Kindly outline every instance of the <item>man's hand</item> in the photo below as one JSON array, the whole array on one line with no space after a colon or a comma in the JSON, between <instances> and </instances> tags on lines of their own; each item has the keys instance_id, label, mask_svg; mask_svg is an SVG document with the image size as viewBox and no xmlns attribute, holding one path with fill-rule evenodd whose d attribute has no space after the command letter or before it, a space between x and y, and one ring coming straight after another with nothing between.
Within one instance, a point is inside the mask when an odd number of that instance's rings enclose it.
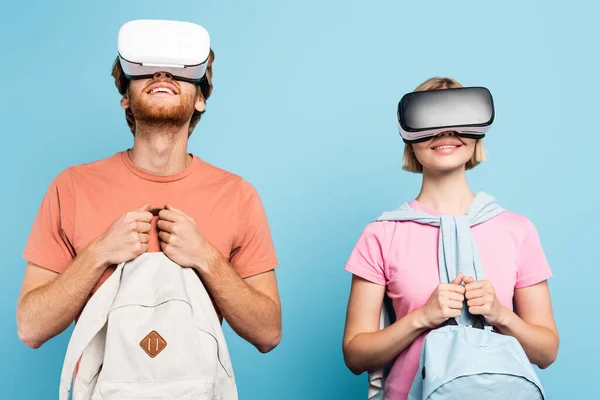
<instances>
[{"instance_id":1,"label":"man's hand","mask_svg":"<svg viewBox=\"0 0 600 400\"><path fill-rule=\"evenodd\" d=\"M107 266L129 261L135 258L148 250L149 235L148 234L151 228L151 223L153 216L150 210L150 205L146 204L137 210L125 213L114 222L105 233L98 238L95 242L97 253L101 255L106 267Z\"/></svg>"},{"instance_id":2,"label":"man's hand","mask_svg":"<svg viewBox=\"0 0 600 400\"><path fill-rule=\"evenodd\" d=\"M187 215L180 210L168 205L158 213L157 227L159 230L160 243L162 251L173 261L183 267L190 267L195 269L202 273L207 272L210 267L220 255L216 249L203 238L193 218Z\"/></svg>"},{"instance_id":3,"label":"man's hand","mask_svg":"<svg viewBox=\"0 0 600 400\"><path fill-rule=\"evenodd\" d=\"M180 266L193 268L198 271L203 283L211 295L223 316L236 333L251 343L261 352L267 352L273 349L279 342L281 334L281 312L275 276L273 271L242 279L221 253L207 241L203 237L193 218L168 204L158 215L157 225L161 248L165 255Z\"/></svg>"},{"instance_id":4,"label":"man's hand","mask_svg":"<svg viewBox=\"0 0 600 400\"><path fill-rule=\"evenodd\" d=\"M472 277L465 277L463 281L465 284L465 296L470 313L474 315L482 315L488 324L495 325L501 323L507 309L498 301L492 283L487 280L477 281Z\"/></svg>"}]
</instances>

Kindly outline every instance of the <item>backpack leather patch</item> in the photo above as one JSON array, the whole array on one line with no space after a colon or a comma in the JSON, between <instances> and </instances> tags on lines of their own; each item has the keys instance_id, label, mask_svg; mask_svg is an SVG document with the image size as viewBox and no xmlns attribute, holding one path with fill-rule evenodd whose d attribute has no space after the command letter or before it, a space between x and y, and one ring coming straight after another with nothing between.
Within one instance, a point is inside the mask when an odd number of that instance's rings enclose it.
<instances>
[{"instance_id":1,"label":"backpack leather patch","mask_svg":"<svg viewBox=\"0 0 600 400\"><path fill-rule=\"evenodd\" d=\"M140 343L140 347L152 358L156 357L160 352L166 348L167 344L166 340L155 331L152 331L142 339Z\"/></svg>"}]
</instances>

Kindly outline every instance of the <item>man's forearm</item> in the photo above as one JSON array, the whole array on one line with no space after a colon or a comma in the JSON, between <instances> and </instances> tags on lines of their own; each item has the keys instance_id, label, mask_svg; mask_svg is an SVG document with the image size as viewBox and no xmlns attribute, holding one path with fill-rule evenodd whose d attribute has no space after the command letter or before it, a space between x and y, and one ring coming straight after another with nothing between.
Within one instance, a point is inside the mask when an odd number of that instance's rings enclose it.
<instances>
[{"instance_id":1,"label":"man's forearm","mask_svg":"<svg viewBox=\"0 0 600 400\"><path fill-rule=\"evenodd\" d=\"M37 348L50 339L64 331L73 321L84 305L93 288L106 268L94 248L90 246L75 258L66 270L49 283L34 289L23 295L18 305L17 318L19 336L24 343L33 348Z\"/></svg>"},{"instance_id":2,"label":"man's forearm","mask_svg":"<svg viewBox=\"0 0 600 400\"><path fill-rule=\"evenodd\" d=\"M260 352L267 352L271 350L278 344L281 334L281 312L279 307L271 298L252 287L241 278L225 259L219 258L205 271L199 271L201 279L207 287L224 317L235 332L255 346Z\"/></svg>"}]
</instances>

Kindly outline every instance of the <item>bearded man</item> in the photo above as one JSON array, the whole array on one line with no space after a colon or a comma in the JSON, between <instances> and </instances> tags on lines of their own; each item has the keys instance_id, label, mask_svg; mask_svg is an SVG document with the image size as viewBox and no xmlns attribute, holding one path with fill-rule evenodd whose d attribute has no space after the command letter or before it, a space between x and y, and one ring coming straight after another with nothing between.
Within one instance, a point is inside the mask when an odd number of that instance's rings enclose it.
<instances>
[{"instance_id":1,"label":"bearded man","mask_svg":"<svg viewBox=\"0 0 600 400\"><path fill-rule=\"evenodd\" d=\"M208 44L206 62L201 65L201 79L187 79L168 68L147 70L134 77L124 71L125 66L133 71L136 67L120 54L114 63L112 73L133 139L132 147L97 161L69 167L60 172L50 184L38 210L23 255L27 262L17 308L18 336L30 348L37 348L66 329L80 314L89 299L118 266L147 252L162 252L183 268L192 268L207 289L220 319L224 318L236 333L263 353L270 351L279 344L281 333L281 310L275 271L278 264L265 211L256 189L241 177L210 164L188 151L188 139L205 111L212 89L214 52ZM187 35L169 38L167 49L178 49L176 41ZM182 74L195 73L192 69L182 69ZM144 35L136 35L137 44Z\"/></svg>"}]
</instances>

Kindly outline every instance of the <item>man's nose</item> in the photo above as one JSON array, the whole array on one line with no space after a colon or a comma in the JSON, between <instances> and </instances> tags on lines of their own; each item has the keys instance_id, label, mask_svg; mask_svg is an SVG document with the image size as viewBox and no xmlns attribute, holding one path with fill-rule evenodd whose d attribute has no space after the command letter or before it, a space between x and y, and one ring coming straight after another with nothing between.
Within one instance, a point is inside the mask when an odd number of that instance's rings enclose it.
<instances>
[{"instance_id":1,"label":"man's nose","mask_svg":"<svg viewBox=\"0 0 600 400\"><path fill-rule=\"evenodd\" d=\"M155 79L165 78L166 79L173 79L173 77L170 73L162 71L158 71L160 72L156 72L153 77Z\"/></svg>"}]
</instances>

